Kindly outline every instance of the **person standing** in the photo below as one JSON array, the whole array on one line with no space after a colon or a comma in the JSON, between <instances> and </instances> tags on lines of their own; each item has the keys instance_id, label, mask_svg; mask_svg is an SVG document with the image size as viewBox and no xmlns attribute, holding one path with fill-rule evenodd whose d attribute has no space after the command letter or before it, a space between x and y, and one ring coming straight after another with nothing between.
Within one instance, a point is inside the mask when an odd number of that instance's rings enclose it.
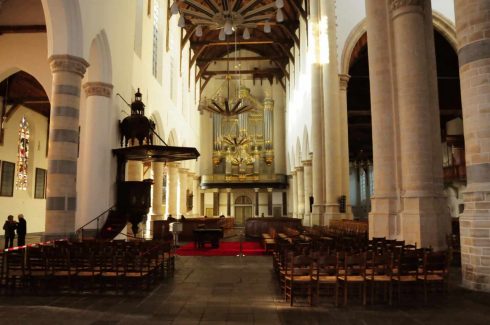
<instances>
[{"instance_id":1,"label":"person standing","mask_svg":"<svg viewBox=\"0 0 490 325\"><path fill-rule=\"evenodd\" d=\"M19 214L18 216L17 235L18 236L17 243L18 246L21 246L25 245L26 229L27 231L26 225L26 221L24 218L23 214Z\"/></svg>"},{"instance_id":2,"label":"person standing","mask_svg":"<svg viewBox=\"0 0 490 325\"><path fill-rule=\"evenodd\" d=\"M13 243L15 236L15 229L17 228L17 224L14 220L12 215L9 215L3 227L5 231L5 248L8 248L13 247Z\"/></svg>"}]
</instances>

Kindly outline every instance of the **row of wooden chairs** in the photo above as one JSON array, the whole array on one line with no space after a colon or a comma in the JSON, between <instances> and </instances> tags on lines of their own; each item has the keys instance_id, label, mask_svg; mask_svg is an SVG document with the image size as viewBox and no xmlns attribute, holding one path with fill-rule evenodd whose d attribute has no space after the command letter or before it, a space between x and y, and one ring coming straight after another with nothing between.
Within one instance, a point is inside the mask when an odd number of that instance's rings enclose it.
<instances>
[{"instance_id":1,"label":"row of wooden chairs","mask_svg":"<svg viewBox=\"0 0 490 325\"><path fill-rule=\"evenodd\" d=\"M343 296L343 304L348 304L349 287L358 287L363 304L367 303L368 288L370 292L370 302L375 304L379 301L378 297L381 291L383 297L382 301L392 304L395 289L399 300L408 292L416 292L422 287L424 294L424 302L428 303L429 292L434 288L447 293L449 256L446 252L434 252L429 249L414 249L410 246L389 250L368 249L356 252L336 251L308 251L305 244L302 248L287 246L281 254L277 249L274 255L274 267L277 273L285 300L292 304L296 295L305 295L311 305L327 293L334 297L335 305L339 305L339 297Z\"/></svg>"},{"instance_id":2,"label":"row of wooden chairs","mask_svg":"<svg viewBox=\"0 0 490 325\"><path fill-rule=\"evenodd\" d=\"M31 246L21 249L3 252L0 273L0 287L4 294L14 294L18 292L46 293L53 292L103 292L126 293L139 290L148 289L160 279L173 274L175 266L175 259L171 244L157 241L139 242L126 242L122 241L106 242L74 242L60 241L50 245L41 245Z\"/></svg>"}]
</instances>

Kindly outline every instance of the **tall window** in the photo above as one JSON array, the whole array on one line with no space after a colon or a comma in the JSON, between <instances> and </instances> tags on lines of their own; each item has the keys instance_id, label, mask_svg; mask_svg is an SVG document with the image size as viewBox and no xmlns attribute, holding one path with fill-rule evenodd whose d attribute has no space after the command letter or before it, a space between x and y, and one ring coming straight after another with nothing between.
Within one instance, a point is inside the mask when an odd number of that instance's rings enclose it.
<instances>
[{"instance_id":1,"label":"tall window","mask_svg":"<svg viewBox=\"0 0 490 325\"><path fill-rule=\"evenodd\" d=\"M153 4L153 53L152 68L153 76L157 77L158 75L158 67L159 33L159 28L160 10L159 1L154 1Z\"/></svg>"},{"instance_id":2,"label":"tall window","mask_svg":"<svg viewBox=\"0 0 490 325\"><path fill-rule=\"evenodd\" d=\"M25 116L23 116L20 123L19 128L18 156L17 162L17 177L16 188L20 190L27 190L28 172L29 143L29 126Z\"/></svg>"},{"instance_id":3,"label":"tall window","mask_svg":"<svg viewBox=\"0 0 490 325\"><path fill-rule=\"evenodd\" d=\"M361 167L360 170L359 184L360 188L360 198L361 204L365 202L367 198L366 187L366 173L364 169L364 168Z\"/></svg>"}]
</instances>

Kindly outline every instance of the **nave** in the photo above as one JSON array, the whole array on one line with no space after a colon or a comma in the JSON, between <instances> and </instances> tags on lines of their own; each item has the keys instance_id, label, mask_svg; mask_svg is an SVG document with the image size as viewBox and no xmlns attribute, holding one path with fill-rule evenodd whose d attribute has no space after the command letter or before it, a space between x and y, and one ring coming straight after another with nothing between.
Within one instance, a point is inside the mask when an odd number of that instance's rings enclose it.
<instances>
[{"instance_id":1,"label":"nave","mask_svg":"<svg viewBox=\"0 0 490 325\"><path fill-rule=\"evenodd\" d=\"M380 305L363 307L359 304L352 303L346 307L335 308L331 302L323 302L314 307L300 301L291 308L283 299L272 266L272 256L218 257L205 257L177 256L175 275L167 279L150 292L140 295L114 296L109 295L7 296L0 297L0 315L3 324L67 324L91 324L95 325L124 324L296 324L448 324L488 324L490 320L488 313L490 305L490 294L465 290L459 286L462 279L456 277L450 278L450 287L448 296L425 306L422 300L394 306ZM453 275L459 274L458 270L454 270Z\"/></svg>"}]
</instances>

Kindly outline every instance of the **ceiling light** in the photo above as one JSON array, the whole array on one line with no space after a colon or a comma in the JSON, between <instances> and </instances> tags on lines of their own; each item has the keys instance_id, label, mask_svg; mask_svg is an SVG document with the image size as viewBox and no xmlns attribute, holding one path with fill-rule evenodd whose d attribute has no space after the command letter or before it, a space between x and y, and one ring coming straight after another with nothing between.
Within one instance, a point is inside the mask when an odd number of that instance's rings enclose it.
<instances>
[{"instance_id":1,"label":"ceiling light","mask_svg":"<svg viewBox=\"0 0 490 325\"><path fill-rule=\"evenodd\" d=\"M271 31L271 26L269 22L266 22L264 25L264 32L266 33L270 33Z\"/></svg>"},{"instance_id":2,"label":"ceiling light","mask_svg":"<svg viewBox=\"0 0 490 325\"><path fill-rule=\"evenodd\" d=\"M278 8L276 17L276 21L279 22L283 22L284 20L284 16L281 8Z\"/></svg>"},{"instance_id":3,"label":"ceiling light","mask_svg":"<svg viewBox=\"0 0 490 325\"><path fill-rule=\"evenodd\" d=\"M283 8L284 6L284 1L282 0L276 0L276 1L275 3L277 8Z\"/></svg>"},{"instance_id":4,"label":"ceiling light","mask_svg":"<svg viewBox=\"0 0 490 325\"><path fill-rule=\"evenodd\" d=\"M224 30L226 34L227 35L231 35L233 32L233 27L231 21L228 19L227 19L224 25Z\"/></svg>"},{"instance_id":5,"label":"ceiling light","mask_svg":"<svg viewBox=\"0 0 490 325\"><path fill-rule=\"evenodd\" d=\"M243 39L247 40L250 39L250 32L248 28L246 26L243 33Z\"/></svg>"},{"instance_id":6,"label":"ceiling light","mask_svg":"<svg viewBox=\"0 0 490 325\"><path fill-rule=\"evenodd\" d=\"M181 14L178 21L178 27L182 27L181 28L185 27L185 19L183 14Z\"/></svg>"},{"instance_id":7,"label":"ceiling light","mask_svg":"<svg viewBox=\"0 0 490 325\"><path fill-rule=\"evenodd\" d=\"M174 15L178 14L179 12L179 7L177 1L178 0L174 0L173 5L172 3L170 10L171 8L171 14Z\"/></svg>"},{"instance_id":8,"label":"ceiling light","mask_svg":"<svg viewBox=\"0 0 490 325\"><path fill-rule=\"evenodd\" d=\"M197 37L201 37L203 34L202 26L201 25L197 25L196 30L196 35Z\"/></svg>"},{"instance_id":9,"label":"ceiling light","mask_svg":"<svg viewBox=\"0 0 490 325\"><path fill-rule=\"evenodd\" d=\"M219 35L219 40L224 41L226 37L225 34L225 30L223 29L221 29Z\"/></svg>"}]
</instances>

